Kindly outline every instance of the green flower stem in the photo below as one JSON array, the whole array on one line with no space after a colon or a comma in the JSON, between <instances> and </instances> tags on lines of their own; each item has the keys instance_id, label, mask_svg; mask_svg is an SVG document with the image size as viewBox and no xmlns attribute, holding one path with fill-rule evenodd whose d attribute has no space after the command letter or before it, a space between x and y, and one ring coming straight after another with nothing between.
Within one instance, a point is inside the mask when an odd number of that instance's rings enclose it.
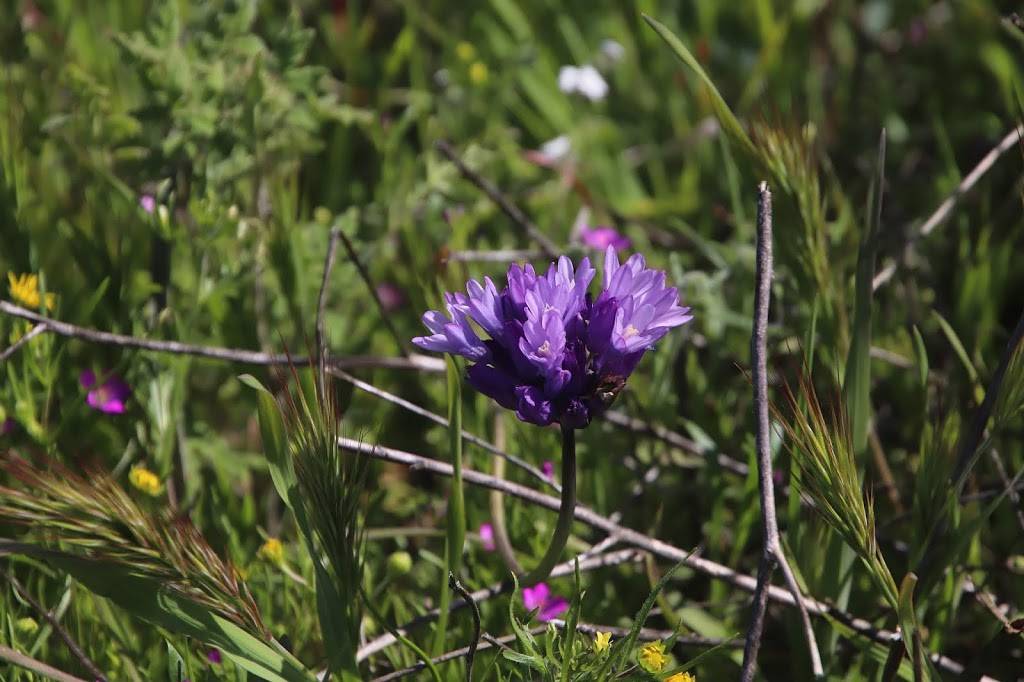
<instances>
[{"instance_id":1,"label":"green flower stem","mask_svg":"<svg viewBox=\"0 0 1024 682\"><path fill-rule=\"evenodd\" d=\"M527 586L534 585L546 579L558 561L566 545L572 526L576 501L576 462L575 429L562 425L562 492L558 520L549 547L538 565L525 576L520 579L520 584Z\"/></svg>"}]
</instances>

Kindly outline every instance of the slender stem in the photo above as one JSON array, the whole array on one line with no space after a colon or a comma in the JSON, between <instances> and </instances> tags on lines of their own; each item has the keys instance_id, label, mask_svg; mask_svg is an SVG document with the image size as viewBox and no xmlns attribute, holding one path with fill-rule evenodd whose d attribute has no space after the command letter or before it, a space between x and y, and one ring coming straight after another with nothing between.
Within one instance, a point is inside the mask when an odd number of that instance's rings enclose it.
<instances>
[{"instance_id":1,"label":"slender stem","mask_svg":"<svg viewBox=\"0 0 1024 682\"><path fill-rule=\"evenodd\" d=\"M358 256L352 243L344 232L339 229L338 233L349 257L366 285L375 303L383 322L395 341L403 356L409 356L410 352L406 340L396 329L391 317L385 309L379 294L370 274Z\"/></svg>"},{"instance_id":2,"label":"slender stem","mask_svg":"<svg viewBox=\"0 0 1024 682\"><path fill-rule=\"evenodd\" d=\"M37 324L24 334L14 343L0 353L0 363L7 360L15 354L30 341L35 337L46 331L46 323Z\"/></svg>"},{"instance_id":3,"label":"slender stem","mask_svg":"<svg viewBox=\"0 0 1024 682\"><path fill-rule=\"evenodd\" d=\"M467 682L472 682L473 678L473 668L474 660L481 636L481 615L478 607L472 596L451 571L449 574L449 584L450 588L456 591L471 607L473 617L474 629L473 638L468 646L466 678Z\"/></svg>"},{"instance_id":4,"label":"slender stem","mask_svg":"<svg viewBox=\"0 0 1024 682\"><path fill-rule=\"evenodd\" d=\"M338 241L341 234L340 228L334 227L330 232L328 246L324 264L321 284L318 298L316 320L316 334L319 388L322 396L326 395L326 385L327 341L325 327L325 314L328 288L332 269L334 264Z\"/></svg>"},{"instance_id":5,"label":"slender stem","mask_svg":"<svg viewBox=\"0 0 1024 682\"><path fill-rule=\"evenodd\" d=\"M0 660L5 660L17 666L36 673L46 678L60 682L87 682L87 681L52 667L44 663L6 646L0 645Z\"/></svg>"},{"instance_id":6,"label":"slender stem","mask_svg":"<svg viewBox=\"0 0 1024 682\"><path fill-rule=\"evenodd\" d=\"M573 427L562 425L562 491L558 518L552 538L545 554L538 565L519 581L527 586L536 584L547 578L558 561L566 545L574 519L576 504L576 456L575 431Z\"/></svg>"}]
</instances>

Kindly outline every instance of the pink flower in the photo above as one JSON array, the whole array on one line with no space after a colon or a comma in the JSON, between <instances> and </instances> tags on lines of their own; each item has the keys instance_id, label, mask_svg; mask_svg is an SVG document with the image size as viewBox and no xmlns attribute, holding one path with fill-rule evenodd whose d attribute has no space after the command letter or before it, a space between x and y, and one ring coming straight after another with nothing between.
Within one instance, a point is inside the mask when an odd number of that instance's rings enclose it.
<instances>
[{"instance_id":1,"label":"pink flower","mask_svg":"<svg viewBox=\"0 0 1024 682\"><path fill-rule=\"evenodd\" d=\"M405 302L405 297L402 289L393 283L389 282L382 282L376 286L376 293L385 312L391 312L401 307Z\"/></svg>"},{"instance_id":2,"label":"pink flower","mask_svg":"<svg viewBox=\"0 0 1024 682\"><path fill-rule=\"evenodd\" d=\"M612 227L606 226L597 226L595 227L583 226L579 234L581 241L587 246L594 249L604 250L609 246L613 247L618 251L624 250L629 248L631 243L629 239L622 235Z\"/></svg>"},{"instance_id":3,"label":"pink flower","mask_svg":"<svg viewBox=\"0 0 1024 682\"><path fill-rule=\"evenodd\" d=\"M17 423L14 419L10 417L6 417L0 424L0 436L12 434L16 428Z\"/></svg>"},{"instance_id":4,"label":"pink flower","mask_svg":"<svg viewBox=\"0 0 1024 682\"><path fill-rule=\"evenodd\" d=\"M547 479L551 480L553 479L554 469L553 463L549 460L545 460L542 464L541 470L543 474Z\"/></svg>"},{"instance_id":5,"label":"pink flower","mask_svg":"<svg viewBox=\"0 0 1024 682\"><path fill-rule=\"evenodd\" d=\"M207 659L209 663L216 665L220 665L222 662L222 655L218 648L211 648L207 653Z\"/></svg>"},{"instance_id":6,"label":"pink flower","mask_svg":"<svg viewBox=\"0 0 1024 682\"><path fill-rule=\"evenodd\" d=\"M80 373L80 382L83 388L88 389L87 402L90 407L106 414L123 414L126 410L126 402L132 393L132 389L122 378L115 374L108 374L102 383L97 385L97 379L95 373L91 370L86 370Z\"/></svg>"},{"instance_id":7,"label":"pink flower","mask_svg":"<svg viewBox=\"0 0 1024 682\"><path fill-rule=\"evenodd\" d=\"M522 594L524 606L527 611L539 609L537 617L540 622L547 622L556 618L568 610L568 601L558 596L551 596L550 589L546 583L541 582L534 586L523 589Z\"/></svg>"},{"instance_id":8,"label":"pink flower","mask_svg":"<svg viewBox=\"0 0 1024 682\"><path fill-rule=\"evenodd\" d=\"M489 523L485 523L480 525L479 532L481 542L485 550L490 551L494 551L495 547L493 531L493 526Z\"/></svg>"},{"instance_id":9,"label":"pink flower","mask_svg":"<svg viewBox=\"0 0 1024 682\"><path fill-rule=\"evenodd\" d=\"M151 195L146 194L139 197L139 204L144 211L151 214L153 213L156 207L156 199Z\"/></svg>"}]
</instances>

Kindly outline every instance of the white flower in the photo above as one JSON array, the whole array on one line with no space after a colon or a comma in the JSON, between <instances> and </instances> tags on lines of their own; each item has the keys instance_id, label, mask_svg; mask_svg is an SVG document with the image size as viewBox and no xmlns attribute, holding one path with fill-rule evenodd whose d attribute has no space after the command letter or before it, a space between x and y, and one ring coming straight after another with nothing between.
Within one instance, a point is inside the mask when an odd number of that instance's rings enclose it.
<instances>
[{"instance_id":1,"label":"white flower","mask_svg":"<svg viewBox=\"0 0 1024 682\"><path fill-rule=\"evenodd\" d=\"M569 65L561 67L558 78L558 84L561 91L567 94L578 93L593 101L603 100L607 95L609 87L607 83L594 66L588 64L578 67Z\"/></svg>"},{"instance_id":2,"label":"white flower","mask_svg":"<svg viewBox=\"0 0 1024 682\"><path fill-rule=\"evenodd\" d=\"M563 134L546 142L541 146L540 151L543 155L553 161L559 161L566 157L570 151L571 145L569 138Z\"/></svg>"},{"instance_id":3,"label":"white flower","mask_svg":"<svg viewBox=\"0 0 1024 682\"><path fill-rule=\"evenodd\" d=\"M625 56L625 48L619 43L612 39L605 39L600 46L600 52L609 60L613 63L620 61Z\"/></svg>"}]
</instances>

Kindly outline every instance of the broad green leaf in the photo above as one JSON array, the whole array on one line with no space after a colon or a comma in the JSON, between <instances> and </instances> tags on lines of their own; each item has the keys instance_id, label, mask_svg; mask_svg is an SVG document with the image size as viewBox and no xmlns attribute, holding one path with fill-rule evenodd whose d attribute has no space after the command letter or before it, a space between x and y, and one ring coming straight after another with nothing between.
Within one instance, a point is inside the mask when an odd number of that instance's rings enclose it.
<instances>
[{"instance_id":1,"label":"broad green leaf","mask_svg":"<svg viewBox=\"0 0 1024 682\"><path fill-rule=\"evenodd\" d=\"M259 422L264 453L266 457L273 482L278 494L288 507L294 510L294 506L290 496L297 483L293 464L289 455L288 446L283 417L274 396L253 376L245 374L240 376L238 380L257 391Z\"/></svg>"}]
</instances>

